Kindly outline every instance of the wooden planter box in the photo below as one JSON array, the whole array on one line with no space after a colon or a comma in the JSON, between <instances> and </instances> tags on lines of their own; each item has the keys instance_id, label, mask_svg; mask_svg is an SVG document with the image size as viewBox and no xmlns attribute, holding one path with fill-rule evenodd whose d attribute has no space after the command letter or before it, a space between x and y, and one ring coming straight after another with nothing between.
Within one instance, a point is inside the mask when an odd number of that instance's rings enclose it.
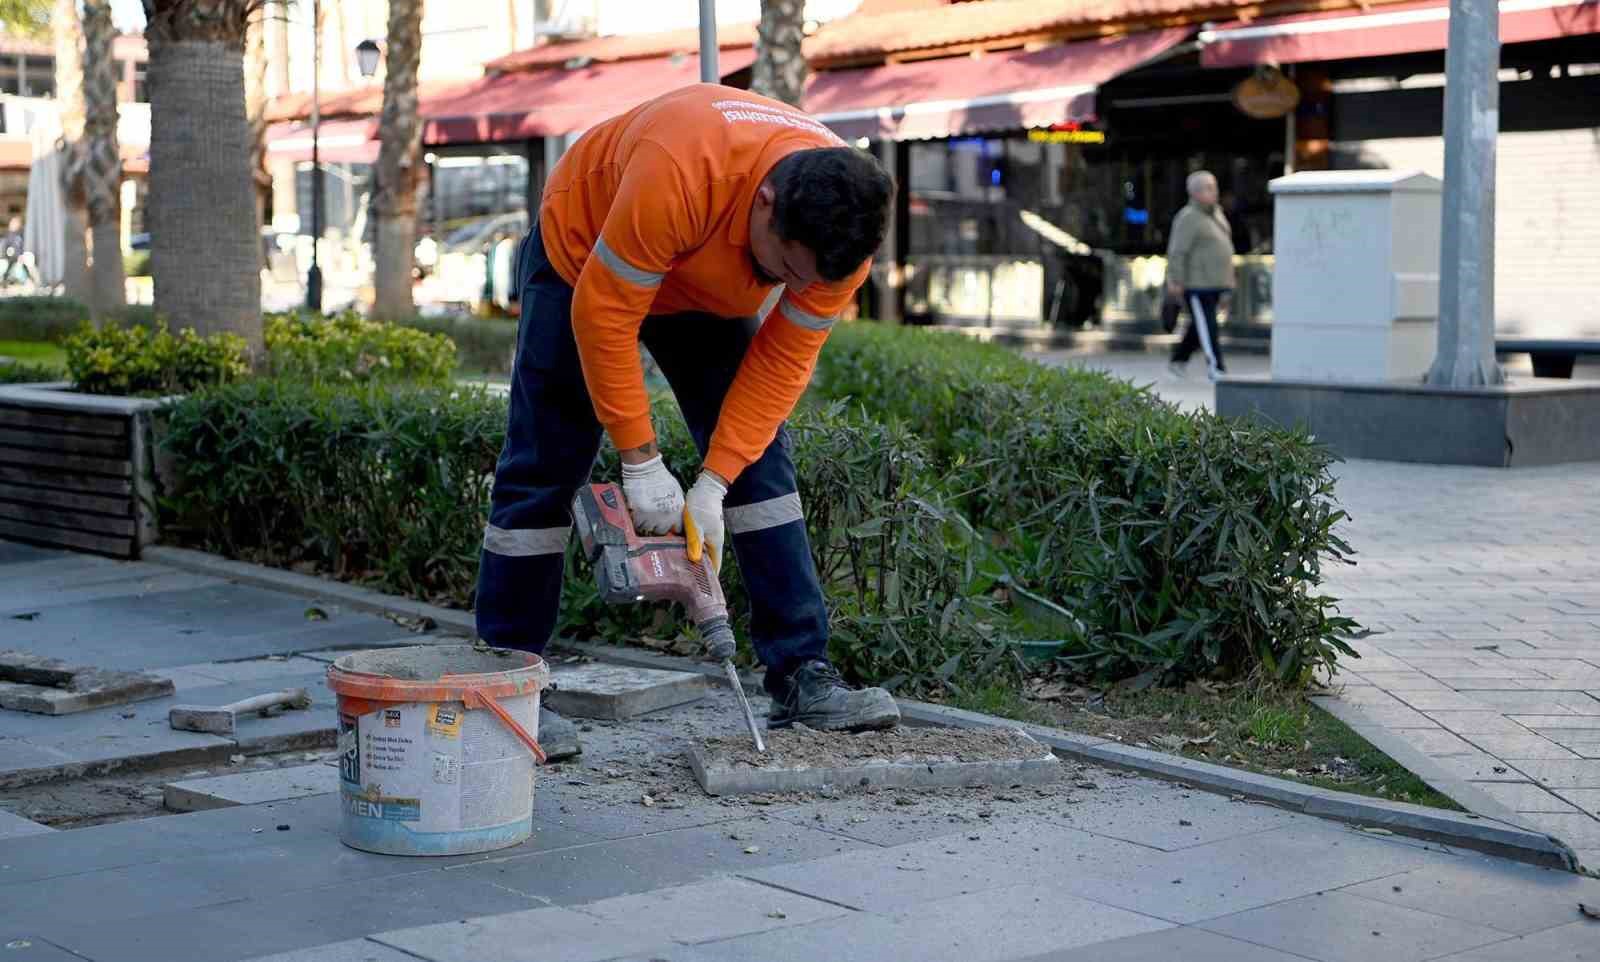
<instances>
[{"instance_id":1,"label":"wooden planter box","mask_svg":"<svg viewBox=\"0 0 1600 962\"><path fill-rule=\"evenodd\" d=\"M153 442L153 414L163 401L73 393L65 383L0 386L0 538L83 550L120 558L138 558L143 548L157 539Z\"/></svg>"}]
</instances>

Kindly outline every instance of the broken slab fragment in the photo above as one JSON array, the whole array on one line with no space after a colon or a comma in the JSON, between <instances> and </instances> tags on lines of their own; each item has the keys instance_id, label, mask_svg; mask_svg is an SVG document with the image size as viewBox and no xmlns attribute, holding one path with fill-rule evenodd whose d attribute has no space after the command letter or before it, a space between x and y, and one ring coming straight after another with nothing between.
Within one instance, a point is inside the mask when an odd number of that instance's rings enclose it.
<instances>
[{"instance_id":1,"label":"broken slab fragment","mask_svg":"<svg viewBox=\"0 0 1600 962\"><path fill-rule=\"evenodd\" d=\"M0 651L0 708L46 715L63 715L104 707L171 696L176 692L171 680L139 672L105 670L87 666L75 666L60 660L22 651Z\"/></svg>"},{"instance_id":2,"label":"broken slab fragment","mask_svg":"<svg viewBox=\"0 0 1600 962\"><path fill-rule=\"evenodd\" d=\"M768 751L759 755L745 737L718 738L689 748L689 763L699 783L711 795L817 792L827 789L933 788L1040 784L1060 777L1060 765L1051 750L1017 729L985 729L899 728L887 731L859 733L823 732L799 727L767 733Z\"/></svg>"},{"instance_id":3,"label":"broken slab fragment","mask_svg":"<svg viewBox=\"0 0 1600 962\"><path fill-rule=\"evenodd\" d=\"M246 772L170 783L163 786L165 808L172 811L185 812L289 800L337 792L339 775L337 768L318 763L284 768Z\"/></svg>"},{"instance_id":4,"label":"broken slab fragment","mask_svg":"<svg viewBox=\"0 0 1600 962\"><path fill-rule=\"evenodd\" d=\"M621 720L698 700L706 696L710 684L705 676L695 673L630 667L598 663L586 664L554 670L552 688L543 694L544 704L552 710L566 716L610 720Z\"/></svg>"}]
</instances>

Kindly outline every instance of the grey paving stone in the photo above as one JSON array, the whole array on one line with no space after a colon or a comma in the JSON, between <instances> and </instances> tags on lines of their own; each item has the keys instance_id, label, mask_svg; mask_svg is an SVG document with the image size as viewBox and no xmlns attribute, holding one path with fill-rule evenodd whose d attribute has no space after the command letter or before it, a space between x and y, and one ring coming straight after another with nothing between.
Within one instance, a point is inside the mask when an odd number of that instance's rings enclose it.
<instances>
[{"instance_id":1,"label":"grey paving stone","mask_svg":"<svg viewBox=\"0 0 1600 962\"><path fill-rule=\"evenodd\" d=\"M663 941L702 942L809 923L849 914L850 909L745 880L724 878L588 903L575 908L620 927L646 931Z\"/></svg>"},{"instance_id":2,"label":"grey paving stone","mask_svg":"<svg viewBox=\"0 0 1600 962\"><path fill-rule=\"evenodd\" d=\"M772 820L756 819L720 823L712 827L683 829L559 850L525 855L516 852L449 869L450 875L482 881L530 897L565 906L694 882L719 874L757 870L772 865L805 860L862 848L865 843Z\"/></svg>"},{"instance_id":3,"label":"grey paving stone","mask_svg":"<svg viewBox=\"0 0 1600 962\"><path fill-rule=\"evenodd\" d=\"M1416 962L1502 940L1506 934L1495 929L1408 908L1375 902L1336 892L1295 899L1204 923L1201 927L1225 935L1328 962L1369 962L1377 957L1387 962Z\"/></svg>"},{"instance_id":4,"label":"grey paving stone","mask_svg":"<svg viewBox=\"0 0 1600 962\"><path fill-rule=\"evenodd\" d=\"M1551 788L1600 788L1600 760L1580 759L1521 761L1514 763L1519 770L1538 783Z\"/></svg>"},{"instance_id":5,"label":"grey paving stone","mask_svg":"<svg viewBox=\"0 0 1600 962\"><path fill-rule=\"evenodd\" d=\"M0 809L0 839L16 838L53 832L51 828L10 812Z\"/></svg>"},{"instance_id":6,"label":"grey paving stone","mask_svg":"<svg viewBox=\"0 0 1600 962\"><path fill-rule=\"evenodd\" d=\"M83 957L69 952L40 938L18 933L11 933L0 929L0 952L8 962L84 962Z\"/></svg>"},{"instance_id":7,"label":"grey paving stone","mask_svg":"<svg viewBox=\"0 0 1600 962\"><path fill-rule=\"evenodd\" d=\"M1178 927L1035 956L1016 962L1304 962L1304 956L1293 956L1277 950L1244 942L1194 927Z\"/></svg>"},{"instance_id":8,"label":"grey paving stone","mask_svg":"<svg viewBox=\"0 0 1600 962\"><path fill-rule=\"evenodd\" d=\"M593 662L556 670L553 674L553 687L544 697L550 708L566 716L617 720L630 718L704 698L709 687L709 680L701 674L646 669Z\"/></svg>"},{"instance_id":9,"label":"grey paving stone","mask_svg":"<svg viewBox=\"0 0 1600 962\"><path fill-rule=\"evenodd\" d=\"M408 953L404 953L368 939L362 938L267 956L260 956L248 962L416 962L417 957Z\"/></svg>"},{"instance_id":10,"label":"grey paving stone","mask_svg":"<svg viewBox=\"0 0 1600 962\"><path fill-rule=\"evenodd\" d=\"M670 941L664 937L563 908L547 907L525 911L381 933L371 937L376 941L433 962L542 962L556 958L568 962L596 962L636 952Z\"/></svg>"},{"instance_id":11,"label":"grey paving stone","mask_svg":"<svg viewBox=\"0 0 1600 962\"><path fill-rule=\"evenodd\" d=\"M928 962L998 962L1076 946L1089 945L1169 927L1167 923L1086 899L1043 890L1034 885L1018 885L928 902L887 916L853 915L808 925L694 946L706 959L745 962L752 959L793 962L827 959L833 962L882 962L886 947L892 947L893 957Z\"/></svg>"},{"instance_id":12,"label":"grey paving stone","mask_svg":"<svg viewBox=\"0 0 1600 962\"><path fill-rule=\"evenodd\" d=\"M1086 831L1168 851L1175 851L1288 826L1294 821L1294 815L1269 805L1234 801L1227 797L1193 790L1152 798L1135 797L1115 806L1078 806L1062 809L1052 820Z\"/></svg>"},{"instance_id":13,"label":"grey paving stone","mask_svg":"<svg viewBox=\"0 0 1600 962\"><path fill-rule=\"evenodd\" d=\"M337 769L320 763L234 774L169 783L163 787L165 808L172 811L187 812L241 805L249 805L335 793L339 790Z\"/></svg>"},{"instance_id":14,"label":"grey paving stone","mask_svg":"<svg viewBox=\"0 0 1600 962\"><path fill-rule=\"evenodd\" d=\"M1600 940L1595 936L1596 923L1583 919L1529 936L1509 939L1457 954L1442 957L1436 962L1531 962L1535 960L1560 960L1564 962L1600 962Z\"/></svg>"},{"instance_id":15,"label":"grey paving stone","mask_svg":"<svg viewBox=\"0 0 1600 962\"><path fill-rule=\"evenodd\" d=\"M814 897L848 905L856 909L881 913L907 906L1002 886L1015 881L1016 876L1007 877L990 859L962 857L979 846L967 844L965 835L958 839L933 845L861 850L810 861L784 864L742 873L744 877ZM1104 847L1107 855L1115 852L1115 845ZM1093 837L1083 840L1093 846Z\"/></svg>"},{"instance_id":16,"label":"grey paving stone","mask_svg":"<svg viewBox=\"0 0 1600 962\"><path fill-rule=\"evenodd\" d=\"M1588 814L1600 816L1600 789L1561 789L1556 792L1560 797ZM1538 811L1534 808L1522 809L1528 811ZM1565 809L1552 809L1549 811L1565 811Z\"/></svg>"},{"instance_id":17,"label":"grey paving stone","mask_svg":"<svg viewBox=\"0 0 1600 962\"><path fill-rule=\"evenodd\" d=\"M1570 812L1576 809L1552 791L1530 783L1479 783L1474 786L1515 812ZM1568 793L1576 790L1564 790Z\"/></svg>"},{"instance_id":18,"label":"grey paving stone","mask_svg":"<svg viewBox=\"0 0 1600 962\"><path fill-rule=\"evenodd\" d=\"M1482 734L1471 736L1471 741L1479 748L1499 758L1513 761L1532 760L1572 759L1577 757L1574 752L1540 735L1531 733L1522 735Z\"/></svg>"},{"instance_id":19,"label":"grey paving stone","mask_svg":"<svg viewBox=\"0 0 1600 962\"><path fill-rule=\"evenodd\" d=\"M1441 756L1471 754L1479 754L1480 748L1455 733L1440 729L1402 729L1395 734L1418 750L1429 756Z\"/></svg>"},{"instance_id":20,"label":"grey paving stone","mask_svg":"<svg viewBox=\"0 0 1600 962\"><path fill-rule=\"evenodd\" d=\"M1571 921L1576 902L1600 904L1600 881L1564 871L1521 866L1490 858L1464 858L1455 863L1443 863L1342 889L1341 893L1402 906L1519 935L1532 933Z\"/></svg>"},{"instance_id":21,"label":"grey paving stone","mask_svg":"<svg viewBox=\"0 0 1600 962\"><path fill-rule=\"evenodd\" d=\"M1520 817L1533 828L1553 835L1575 849L1589 849L1600 848L1600 820L1586 813L1525 813Z\"/></svg>"},{"instance_id":22,"label":"grey paving stone","mask_svg":"<svg viewBox=\"0 0 1600 962\"><path fill-rule=\"evenodd\" d=\"M9 591L0 592L0 619L24 611L46 612L66 606L109 598L156 596L166 593L184 591L226 584L222 580L201 575L156 568L147 567L143 570L121 572L98 583L79 582L68 585L39 586L24 593L17 590L18 586L8 586Z\"/></svg>"},{"instance_id":23,"label":"grey paving stone","mask_svg":"<svg viewBox=\"0 0 1600 962\"><path fill-rule=\"evenodd\" d=\"M1354 832L1301 826L1242 837L1146 859L1129 859L1122 862L1037 869L1049 883L1069 892L1178 923L1189 924L1426 865L1451 856Z\"/></svg>"},{"instance_id":24,"label":"grey paving stone","mask_svg":"<svg viewBox=\"0 0 1600 962\"><path fill-rule=\"evenodd\" d=\"M1436 711L1428 713L1441 727L1451 732L1464 736L1487 733L1522 734L1529 730L1496 710L1469 712L1450 712Z\"/></svg>"},{"instance_id":25,"label":"grey paving stone","mask_svg":"<svg viewBox=\"0 0 1600 962\"><path fill-rule=\"evenodd\" d=\"M529 899L487 884L461 879L445 879L437 872L399 876L371 885L341 885L258 899L241 899L202 908L170 910L126 920L68 924L43 930L52 941L91 959L114 959L118 962L228 962L359 938L369 933L522 910L534 905Z\"/></svg>"}]
</instances>

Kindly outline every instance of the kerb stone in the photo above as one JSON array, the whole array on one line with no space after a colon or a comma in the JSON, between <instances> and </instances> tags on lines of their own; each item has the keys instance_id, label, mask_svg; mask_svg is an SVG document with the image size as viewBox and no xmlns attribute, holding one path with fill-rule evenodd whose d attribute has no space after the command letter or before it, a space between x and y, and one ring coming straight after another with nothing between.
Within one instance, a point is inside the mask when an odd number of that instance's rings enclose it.
<instances>
[{"instance_id":1,"label":"kerb stone","mask_svg":"<svg viewBox=\"0 0 1600 962\"><path fill-rule=\"evenodd\" d=\"M688 752L691 767L702 788L711 796L795 792L818 792L826 788L842 789L923 788L943 788L1040 784L1060 778L1061 764L1048 748L1022 736L1036 750L1013 759L970 761L937 758L923 759L869 759L833 767L758 768L729 765L725 760L709 755L701 745L690 745Z\"/></svg>"}]
</instances>

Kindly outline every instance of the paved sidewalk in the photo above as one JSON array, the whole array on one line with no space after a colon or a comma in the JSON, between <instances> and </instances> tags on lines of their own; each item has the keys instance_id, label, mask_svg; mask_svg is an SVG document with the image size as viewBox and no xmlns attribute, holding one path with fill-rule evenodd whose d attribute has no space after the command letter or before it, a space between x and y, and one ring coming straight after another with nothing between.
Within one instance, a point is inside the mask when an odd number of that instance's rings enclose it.
<instances>
[{"instance_id":1,"label":"paved sidewalk","mask_svg":"<svg viewBox=\"0 0 1600 962\"><path fill-rule=\"evenodd\" d=\"M1344 600L1342 609L1375 633L1355 645L1364 658L1348 664L1340 697L1359 724L1415 748L1441 772L1515 813L1518 821L1566 841L1589 867L1600 867L1600 463L1511 470L1354 461L1337 465L1338 496L1351 516L1343 534L1357 552L1357 566L1328 571L1328 592ZM1158 355L1113 354L1096 356L1052 355L1046 361L1096 367L1152 386L1157 394L1188 406L1210 406L1213 391L1203 378L1172 379ZM1242 357L1229 362L1242 373L1267 373L1267 359ZM1589 366L1579 375L1596 377L1600 370Z\"/></svg>"}]
</instances>

